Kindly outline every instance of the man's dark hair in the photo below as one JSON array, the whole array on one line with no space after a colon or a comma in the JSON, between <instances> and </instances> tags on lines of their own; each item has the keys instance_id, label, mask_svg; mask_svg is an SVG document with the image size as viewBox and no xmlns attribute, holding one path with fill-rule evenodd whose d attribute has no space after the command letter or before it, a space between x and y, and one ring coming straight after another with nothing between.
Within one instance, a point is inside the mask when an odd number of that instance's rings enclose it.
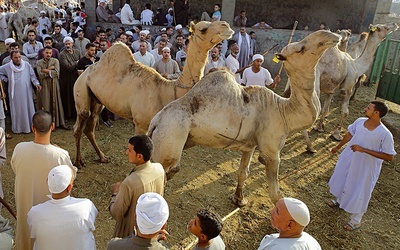
<instances>
[{"instance_id":1,"label":"man's dark hair","mask_svg":"<svg viewBox=\"0 0 400 250\"><path fill-rule=\"evenodd\" d=\"M144 29L143 28L141 25L136 25L136 26L140 31Z\"/></svg>"},{"instance_id":2,"label":"man's dark hair","mask_svg":"<svg viewBox=\"0 0 400 250\"><path fill-rule=\"evenodd\" d=\"M48 36L44 38L44 41L51 40L49 41L53 41L53 40L50 36Z\"/></svg>"},{"instance_id":3,"label":"man's dark hair","mask_svg":"<svg viewBox=\"0 0 400 250\"><path fill-rule=\"evenodd\" d=\"M228 43L228 48L231 48L231 46L237 43L235 40L229 40Z\"/></svg>"},{"instance_id":4,"label":"man's dark hair","mask_svg":"<svg viewBox=\"0 0 400 250\"><path fill-rule=\"evenodd\" d=\"M136 135L138 136L133 136L133 137L129 139L129 144L131 144L134 148L135 152L143 155L144 160L146 161L150 160L153 150L153 145L154 147L152 140L146 135Z\"/></svg>"},{"instance_id":5,"label":"man's dark hair","mask_svg":"<svg viewBox=\"0 0 400 250\"><path fill-rule=\"evenodd\" d=\"M216 6L220 7L218 8L221 9L221 5L217 3L217 4L214 5Z\"/></svg>"},{"instance_id":6,"label":"man's dark hair","mask_svg":"<svg viewBox=\"0 0 400 250\"><path fill-rule=\"evenodd\" d=\"M126 0L125 2L126 4L130 4L132 2L130 0Z\"/></svg>"},{"instance_id":7,"label":"man's dark hair","mask_svg":"<svg viewBox=\"0 0 400 250\"><path fill-rule=\"evenodd\" d=\"M13 50L15 51L11 51L10 54L10 58L12 58L14 54L21 53L20 50Z\"/></svg>"},{"instance_id":8,"label":"man's dark hair","mask_svg":"<svg viewBox=\"0 0 400 250\"><path fill-rule=\"evenodd\" d=\"M254 31L250 31L249 34L250 35L255 34L255 32Z\"/></svg>"},{"instance_id":9,"label":"man's dark hair","mask_svg":"<svg viewBox=\"0 0 400 250\"><path fill-rule=\"evenodd\" d=\"M371 101L371 105L372 104L376 105L374 106L374 110L379 112L379 114L380 118L384 117L387 114L388 110L388 106L384 103L380 101Z\"/></svg>"},{"instance_id":10,"label":"man's dark hair","mask_svg":"<svg viewBox=\"0 0 400 250\"><path fill-rule=\"evenodd\" d=\"M112 30L109 28L107 28L106 30L106 34L107 33Z\"/></svg>"},{"instance_id":11,"label":"man's dark hair","mask_svg":"<svg viewBox=\"0 0 400 250\"><path fill-rule=\"evenodd\" d=\"M218 236L222 230L223 226L222 221L218 214L214 213L209 210L203 209L202 209L197 212L197 216L199 219L201 229L203 234L206 235L207 239L210 240Z\"/></svg>"},{"instance_id":12,"label":"man's dark hair","mask_svg":"<svg viewBox=\"0 0 400 250\"><path fill-rule=\"evenodd\" d=\"M175 38L182 37L184 40L184 36L180 34L179 34L175 36L177 37Z\"/></svg>"},{"instance_id":13,"label":"man's dark hair","mask_svg":"<svg viewBox=\"0 0 400 250\"><path fill-rule=\"evenodd\" d=\"M162 38L158 41L161 42L169 43L168 42L168 40L166 38Z\"/></svg>"},{"instance_id":14,"label":"man's dark hair","mask_svg":"<svg viewBox=\"0 0 400 250\"><path fill-rule=\"evenodd\" d=\"M35 19L33 19L31 23L32 25L37 23L39 22Z\"/></svg>"},{"instance_id":15,"label":"man's dark hair","mask_svg":"<svg viewBox=\"0 0 400 250\"><path fill-rule=\"evenodd\" d=\"M19 47L19 44L15 42L13 44L12 42L9 46L11 49L11 47L16 48L14 47Z\"/></svg>"},{"instance_id":16,"label":"man's dark hair","mask_svg":"<svg viewBox=\"0 0 400 250\"><path fill-rule=\"evenodd\" d=\"M125 32L125 28L124 27L120 27L118 28Z\"/></svg>"},{"instance_id":17,"label":"man's dark hair","mask_svg":"<svg viewBox=\"0 0 400 250\"><path fill-rule=\"evenodd\" d=\"M85 49L87 50L92 47L96 47L97 46L93 43L88 43L87 45L86 43Z\"/></svg>"},{"instance_id":18,"label":"man's dark hair","mask_svg":"<svg viewBox=\"0 0 400 250\"><path fill-rule=\"evenodd\" d=\"M43 110L39 110L33 115L32 122L34 127L38 133L47 133L51 128L52 122L52 118L51 114L47 111Z\"/></svg>"},{"instance_id":19,"label":"man's dark hair","mask_svg":"<svg viewBox=\"0 0 400 250\"><path fill-rule=\"evenodd\" d=\"M62 26L58 24L55 24L54 28L58 27L58 29L59 27L61 31L62 30Z\"/></svg>"},{"instance_id":20,"label":"man's dark hair","mask_svg":"<svg viewBox=\"0 0 400 250\"><path fill-rule=\"evenodd\" d=\"M79 29L77 33L81 33L80 32L84 33L84 31L85 30L81 29L80 30Z\"/></svg>"},{"instance_id":21,"label":"man's dark hair","mask_svg":"<svg viewBox=\"0 0 400 250\"><path fill-rule=\"evenodd\" d=\"M79 22L72 22L72 24L74 27L78 27L79 26Z\"/></svg>"},{"instance_id":22,"label":"man's dark hair","mask_svg":"<svg viewBox=\"0 0 400 250\"><path fill-rule=\"evenodd\" d=\"M29 30L27 33L27 34L32 33L34 33L36 36L37 32L36 31L32 29L33 30Z\"/></svg>"},{"instance_id":23,"label":"man's dark hair","mask_svg":"<svg viewBox=\"0 0 400 250\"><path fill-rule=\"evenodd\" d=\"M146 4L145 5L146 10L147 9L151 9L151 5L152 4L148 3Z\"/></svg>"},{"instance_id":24,"label":"man's dark hair","mask_svg":"<svg viewBox=\"0 0 400 250\"><path fill-rule=\"evenodd\" d=\"M45 46L44 49L48 49L52 50L52 47L50 46Z\"/></svg>"},{"instance_id":25,"label":"man's dark hair","mask_svg":"<svg viewBox=\"0 0 400 250\"><path fill-rule=\"evenodd\" d=\"M98 34L102 33L106 33L107 32L103 29L101 29L96 33Z\"/></svg>"}]
</instances>

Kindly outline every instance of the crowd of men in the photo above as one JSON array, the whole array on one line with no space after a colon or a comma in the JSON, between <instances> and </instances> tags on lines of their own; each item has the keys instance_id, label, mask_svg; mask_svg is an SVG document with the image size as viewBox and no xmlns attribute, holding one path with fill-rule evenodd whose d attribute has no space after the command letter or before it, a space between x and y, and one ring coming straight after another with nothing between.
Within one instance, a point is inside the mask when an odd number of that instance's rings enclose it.
<instances>
[{"instance_id":1,"label":"crowd of men","mask_svg":"<svg viewBox=\"0 0 400 250\"><path fill-rule=\"evenodd\" d=\"M184 68L189 40L182 25L163 28L159 34L153 34L138 24L128 31L122 26L115 35L111 29L104 30L98 25L95 38L85 37L85 9L75 8L74 13L66 12L73 17L73 22L64 22L59 17L64 15L60 7L57 20L53 23L42 12L39 20L28 20L24 33L27 39L21 49L12 37L5 40L6 50L0 57L0 77L4 85L7 102L0 102L0 168L6 160L5 139L10 137L5 131L5 105L9 106L12 133L34 133L34 141L22 142L15 147L10 163L15 174L15 199L18 217L16 229L15 249L97 249L93 233L98 212L94 204L88 199L74 198L70 196L78 170L73 166L67 151L51 144L51 134L56 127L69 129L66 119L73 119L76 115L73 93L73 87L76 80L87 68L96 63L113 43L121 42L129 46L136 61L153 68L167 79L177 79ZM153 150L153 143L147 135L139 135L130 138L125 152L132 169L125 179L112 185L108 210L116 224L106 249L168 249L164 242L168 235L166 228L169 212L168 204L163 197L166 178L163 166L150 161ZM380 120L387 112L386 104L374 101L365 110L366 118L361 118L351 125L344 139L331 152L336 153L344 144L349 143L339 159L329 184L331 193L337 198L327 203L331 207L341 207L350 214L350 220L343 228L351 231L359 228L381 168L383 160L392 160L395 155L393 137ZM262 67L265 58L256 51L254 34L248 34L242 26L239 32L228 42L225 51L222 43L212 48L204 73L209 73L212 69L225 67L235 75L237 83L247 86L256 85L272 88L281 80L279 74L273 79L268 70ZM310 212L304 203L294 198L281 198L271 211L271 223L280 233L266 235L261 241L259 249L321 249L319 243L303 230L310 221ZM213 211L200 209L188 225L189 231L198 238L194 249L225 249L225 244L220 236L223 226L222 219ZM11 249L13 242L12 231L7 220L0 216L0 246ZM104 109L101 115L105 126L112 127L110 112ZM209 19L214 22L220 19L220 6L216 4L214 14ZM246 16L242 13L235 21L245 26ZM366 170L359 163L371 165L371 169ZM4 196L0 178L0 197ZM353 183L364 183L362 189ZM257 27L264 27L266 22L260 22ZM188 2L176 0L184 6ZM114 18L108 13L106 18Z\"/></svg>"}]
</instances>

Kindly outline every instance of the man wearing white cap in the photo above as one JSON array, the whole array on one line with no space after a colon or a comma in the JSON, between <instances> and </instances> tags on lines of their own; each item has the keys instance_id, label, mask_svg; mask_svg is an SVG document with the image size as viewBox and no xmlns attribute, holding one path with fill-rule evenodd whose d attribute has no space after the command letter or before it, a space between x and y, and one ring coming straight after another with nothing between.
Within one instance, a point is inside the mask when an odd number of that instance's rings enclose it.
<instances>
[{"instance_id":1,"label":"man wearing white cap","mask_svg":"<svg viewBox=\"0 0 400 250\"><path fill-rule=\"evenodd\" d=\"M321 248L318 242L309 234L303 231L310 221L310 214L306 205L300 200L293 198L281 198L276 204L274 208L270 210L271 216L271 225L279 231L279 233L267 235L263 238L258 249L259 250L266 250L283 249L288 250L305 249L320 250Z\"/></svg>"},{"instance_id":2,"label":"man wearing white cap","mask_svg":"<svg viewBox=\"0 0 400 250\"><path fill-rule=\"evenodd\" d=\"M262 67L263 61L264 63L264 58L263 56L259 54L255 54L252 58L253 63L252 67L245 69L243 73L243 85L248 86L255 85L268 87L272 89L274 89L276 85L276 84L280 82L280 75L276 75L274 79L272 79L270 72L266 69Z\"/></svg>"},{"instance_id":3,"label":"man wearing white cap","mask_svg":"<svg viewBox=\"0 0 400 250\"><path fill-rule=\"evenodd\" d=\"M136 217L137 225L137 234L122 239L120 238L115 238L110 241L107 246L107 250L118 250L141 249L157 250L168 249L159 240L165 240L168 234L166 230L166 226L169 215L169 211L168 204L162 196L156 193L149 192L141 195L138 199L134 216Z\"/></svg>"},{"instance_id":4,"label":"man wearing white cap","mask_svg":"<svg viewBox=\"0 0 400 250\"><path fill-rule=\"evenodd\" d=\"M154 192L163 195L164 191L165 177L165 173L161 164L157 163L152 163L150 159L153 152L153 143L147 135L138 135L130 138L126 154L130 163L135 164L129 175L124 179L122 183L118 182L112 186L112 196L109 207L110 214L116 221L113 237L126 237L132 235L136 222L134 216L139 196L148 192Z\"/></svg>"},{"instance_id":5,"label":"man wearing white cap","mask_svg":"<svg viewBox=\"0 0 400 250\"><path fill-rule=\"evenodd\" d=\"M94 204L89 199L79 198L74 198L70 196L72 190L74 178L74 174L70 167L66 165L60 165L50 170L47 180L48 188L51 194L51 199L43 203L37 205L31 208L28 214L27 222L30 229L30 238L34 240L34 245L33 249L54 250L54 249L63 250L79 249L92 250L96 249L95 239L93 233L95 229L94 223L98 212Z\"/></svg>"},{"instance_id":6,"label":"man wearing white cap","mask_svg":"<svg viewBox=\"0 0 400 250\"><path fill-rule=\"evenodd\" d=\"M76 116L76 112L74 99L73 92L73 87L78 76L77 68L77 64L80 58L81 58L79 50L74 49L74 42L73 38L69 37L65 37L63 42L65 49L61 52L59 57L60 67L60 83L61 97L63 102L64 112L65 118L68 119Z\"/></svg>"},{"instance_id":7,"label":"man wearing white cap","mask_svg":"<svg viewBox=\"0 0 400 250\"><path fill-rule=\"evenodd\" d=\"M146 40L147 36L150 32L147 30L141 30L139 34L139 40L133 42L131 46L134 51L137 52L139 50L140 46L140 42L146 42L148 46L147 45L147 50L149 53L152 49L152 47L151 43Z\"/></svg>"},{"instance_id":8,"label":"man wearing white cap","mask_svg":"<svg viewBox=\"0 0 400 250\"><path fill-rule=\"evenodd\" d=\"M16 228L16 250L23 250L32 249L30 237L29 227L27 223L27 214L32 207L40 203L47 201L49 192L46 180L48 176L49 171L56 166L61 165L68 165L76 174L76 170L73 166L67 151L51 144L51 134L54 127L54 123L52 123L52 117L48 111L39 110L34 115L32 119L33 124L32 129L34 133L34 140L29 142L21 142L15 146L11 160L11 166L15 175L15 201L18 217Z\"/></svg>"},{"instance_id":9,"label":"man wearing white cap","mask_svg":"<svg viewBox=\"0 0 400 250\"><path fill-rule=\"evenodd\" d=\"M2 63L5 58L9 56L9 47L11 43L15 43L15 40L12 38L6 38L8 39L4 39L6 40L4 41L6 49L5 52L3 52L0 56L0 63Z\"/></svg>"},{"instance_id":10,"label":"man wearing white cap","mask_svg":"<svg viewBox=\"0 0 400 250\"><path fill-rule=\"evenodd\" d=\"M169 47L165 47L162 49L163 53L163 58L159 60L154 64L153 68L158 72L165 78L169 80L176 79L180 76L181 72L179 68L179 66L175 60L171 59L170 51L171 51Z\"/></svg>"},{"instance_id":11,"label":"man wearing white cap","mask_svg":"<svg viewBox=\"0 0 400 250\"><path fill-rule=\"evenodd\" d=\"M38 27L39 31L41 36L43 36L43 30L47 31L46 32L46 34L48 34L48 30L51 26L51 23L48 17L46 17L46 12L42 10L41 12L40 10L40 17L38 19L39 26Z\"/></svg>"}]
</instances>

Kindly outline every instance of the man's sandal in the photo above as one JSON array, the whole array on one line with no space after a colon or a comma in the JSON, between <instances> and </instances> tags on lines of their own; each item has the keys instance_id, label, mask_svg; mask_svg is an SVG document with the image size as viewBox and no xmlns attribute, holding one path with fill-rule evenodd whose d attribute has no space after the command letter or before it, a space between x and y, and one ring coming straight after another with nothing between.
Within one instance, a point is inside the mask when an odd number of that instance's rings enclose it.
<instances>
[{"instance_id":1,"label":"man's sandal","mask_svg":"<svg viewBox=\"0 0 400 250\"><path fill-rule=\"evenodd\" d=\"M348 231L354 231L360 228L361 224L354 224L350 222L349 222L343 226L344 229Z\"/></svg>"},{"instance_id":2,"label":"man's sandal","mask_svg":"<svg viewBox=\"0 0 400 250\"><path fill-rule=\"evenodd\" d=\"M335 207L339 207L340 204L335 200L331 200L326 203L329 207L334 208Z\"/></svg>"}]
</instances>

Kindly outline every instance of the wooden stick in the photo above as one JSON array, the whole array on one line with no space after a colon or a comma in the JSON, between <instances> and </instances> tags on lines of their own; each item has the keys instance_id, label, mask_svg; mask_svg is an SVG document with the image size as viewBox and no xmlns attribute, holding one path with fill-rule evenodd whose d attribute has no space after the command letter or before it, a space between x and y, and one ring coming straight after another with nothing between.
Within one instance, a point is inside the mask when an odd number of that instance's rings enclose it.
<instances>
[{"instance_id":1,"label":"wooden stick","mask_svg":"<svg viewBox=\"0 0 400 250\"><path fill-rule=\"evenodd\" d=\"M10 206L4 199L0 197L0 203L2 203L12 215L16 220L17 218L17 216L15 212Z\"/></svg>"},{"instance_id":2,"label":"wooden stick","mask_svg":"<svg viewBox=\"0 0 400 250\"><path fill-rule=\"evenodd\" d=\"M56 91L54 78L52 78L51 86L52 90L52 110L53 112L52 111L53 118L52 116L53 122L55 124L56 108Z\"/></svg>"},{"instance_id":3,"label":"wooden stick","mask_svg":"<svg viewBox=\"0 0 400 250\"><path fill-rule=\"evenodd\" d=\"M292 40L293 36L298 24L298 21L295 21L294 24L289 40L288 44L290 44ZM280 75L283 69L283 63L282 63L280 68L278 72L278 75Z\"/></svg>"},{"instance_id":4,"label":"wooden stick","mask_svg":"<svg viewBox=\"0 0 400 250\"><path fill-rule=\"evenodd\" d=\"M271 47L271 48L267 50L262 54L260 55L264 56L269 53L269 51L273 49L279 45L280 44L275 44L275 45ZM251 66L253 65L253 62L252 62L248 65Z\"/></svg>"},{"instance_id":5,"label":"wooden stick","mask_svg":"<svg viewBox=\"0 0 400 250\"><path fill-rule=\"evenodd\" d=\"M6 111L8 110L6 101L5 97L5 93L3 88L3 84L1 80L0 79L0 83L1 99L3 100L4 108Z\"/></svg>"}]
</instances>

